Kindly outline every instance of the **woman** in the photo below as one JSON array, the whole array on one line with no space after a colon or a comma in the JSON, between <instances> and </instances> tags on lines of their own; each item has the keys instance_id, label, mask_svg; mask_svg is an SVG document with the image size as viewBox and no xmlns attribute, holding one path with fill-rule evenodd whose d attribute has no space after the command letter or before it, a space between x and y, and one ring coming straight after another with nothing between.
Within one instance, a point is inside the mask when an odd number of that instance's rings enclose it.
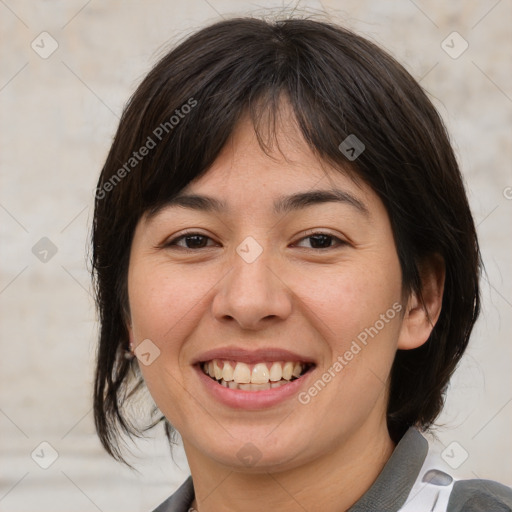
<instances>
[{"instance_id":1,"label":"woman","mask_svg":"<svg viewBox=\"0 0 512 512\"><path fill-rule=\"evenodd\" d=\"M169 438L180 432L192 475L157 511L294 510L350 511L441 510L512 510L512 490L493 481L457 481L438 455L429 452L424 433L441 411L446 386L466 347L479 310L480 254L474 225L459 170L442 121L418 84L396 61L372 43L340 27L310 20L288 19L272 23L248 18L220 22L197 32L164 57L146 77L127 105L98 183L93 232L93 261L101 323L95 390L95 415L98 434L108 453L123 461L118 441L121 433L137 434L144 425L126 411L146 385L157 406L148 426L164 421Z\"/></svg>"}]
</instances>

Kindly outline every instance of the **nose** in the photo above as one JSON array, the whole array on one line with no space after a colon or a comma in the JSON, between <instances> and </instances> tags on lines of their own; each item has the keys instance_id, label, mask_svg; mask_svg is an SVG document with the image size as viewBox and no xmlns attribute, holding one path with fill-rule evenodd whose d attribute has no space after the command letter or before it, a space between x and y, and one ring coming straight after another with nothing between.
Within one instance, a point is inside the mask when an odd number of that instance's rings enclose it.
<instances>
[{"instance_id":1,"label":"nose","mask_svg":"<svg viewBox=\"0 0 512 512\"><path fill-rule=\"evenodd\" d=\"M292 294L290 289L279 276L279 271L272 264L271 258L263 252L256 260L249 263L237 254L232 268L221 282L212 303L212 311L215 318L222 322L237 322L240 328L248 330L256 330L264 328L272 322L278 322L286 319L292 312Z\"/></svg>"}]
</instances>

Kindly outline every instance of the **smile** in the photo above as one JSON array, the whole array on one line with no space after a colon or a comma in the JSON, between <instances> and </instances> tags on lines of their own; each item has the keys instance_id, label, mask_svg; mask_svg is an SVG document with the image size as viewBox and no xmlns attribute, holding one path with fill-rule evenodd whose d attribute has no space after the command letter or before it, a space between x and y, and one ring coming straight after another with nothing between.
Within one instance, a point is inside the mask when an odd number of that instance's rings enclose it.
<instances>
[{"instance_id":1,"label":"smile","mask_svg":"<svg viewBox=\"0 0 512 512\"><path fill-rule=\"evenodd\" d=\"M203 362L200 366L204 374L208 376L222 386L228 388L235 390L250 391L263 391L280 387L289 383L299 378L314 366L313 364L304 362L280 361L264 361L253 364L249 364L239 361L218 359L214 359L209 361Z\"/></svg>"}]
</instances>

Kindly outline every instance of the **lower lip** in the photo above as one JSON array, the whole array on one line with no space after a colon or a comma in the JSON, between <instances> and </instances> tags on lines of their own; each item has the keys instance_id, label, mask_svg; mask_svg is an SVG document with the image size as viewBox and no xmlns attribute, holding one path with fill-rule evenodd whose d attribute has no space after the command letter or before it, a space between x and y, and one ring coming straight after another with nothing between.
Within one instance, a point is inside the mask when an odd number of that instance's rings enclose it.
<instances>
[{"instance_id":1,"label":"lower lip","mask_svg":"<svg viewBox=\"0 0 512 512\"><path fill-rule=\"evenodd\" d=\"M198 365L195 368L201 380L204 384L208 392L218 401L230 407L238 409L249 409L254 410L267 408L278 404L299 393L300 388L304 385L312 371L310 370L300 377L289 383L276 388L259 391L251 391L237 390L224 387L205 374Z\"/></svg>"}]
</instances>

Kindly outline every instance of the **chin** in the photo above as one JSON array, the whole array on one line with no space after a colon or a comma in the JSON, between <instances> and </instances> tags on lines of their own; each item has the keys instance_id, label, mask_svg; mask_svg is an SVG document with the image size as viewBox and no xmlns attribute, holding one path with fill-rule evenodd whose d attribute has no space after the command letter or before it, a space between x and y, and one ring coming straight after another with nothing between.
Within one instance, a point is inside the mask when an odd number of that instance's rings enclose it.
<instances>
[{"instance_id":1,"label":"chin","mask_svg":"<svg viewBox=\"0 0 512 512\"><path fill-rule=\"evenodd\" d=\"M261 473L276 472L288 470L307 461L309 457L307 456L308 448L311 449L311 439L315 437L313 432L302 439L305 433L293 433L286 429L276 429L276 437L268 434L274 427L268 427L255 435L254 429L249 433L241 434L231 437L227 435L224 443L212 440L213 446L204 447L203 455L237 472L256 474ZM286 434L286 439L281 438Z\"/></svg>"}]
</instances>

